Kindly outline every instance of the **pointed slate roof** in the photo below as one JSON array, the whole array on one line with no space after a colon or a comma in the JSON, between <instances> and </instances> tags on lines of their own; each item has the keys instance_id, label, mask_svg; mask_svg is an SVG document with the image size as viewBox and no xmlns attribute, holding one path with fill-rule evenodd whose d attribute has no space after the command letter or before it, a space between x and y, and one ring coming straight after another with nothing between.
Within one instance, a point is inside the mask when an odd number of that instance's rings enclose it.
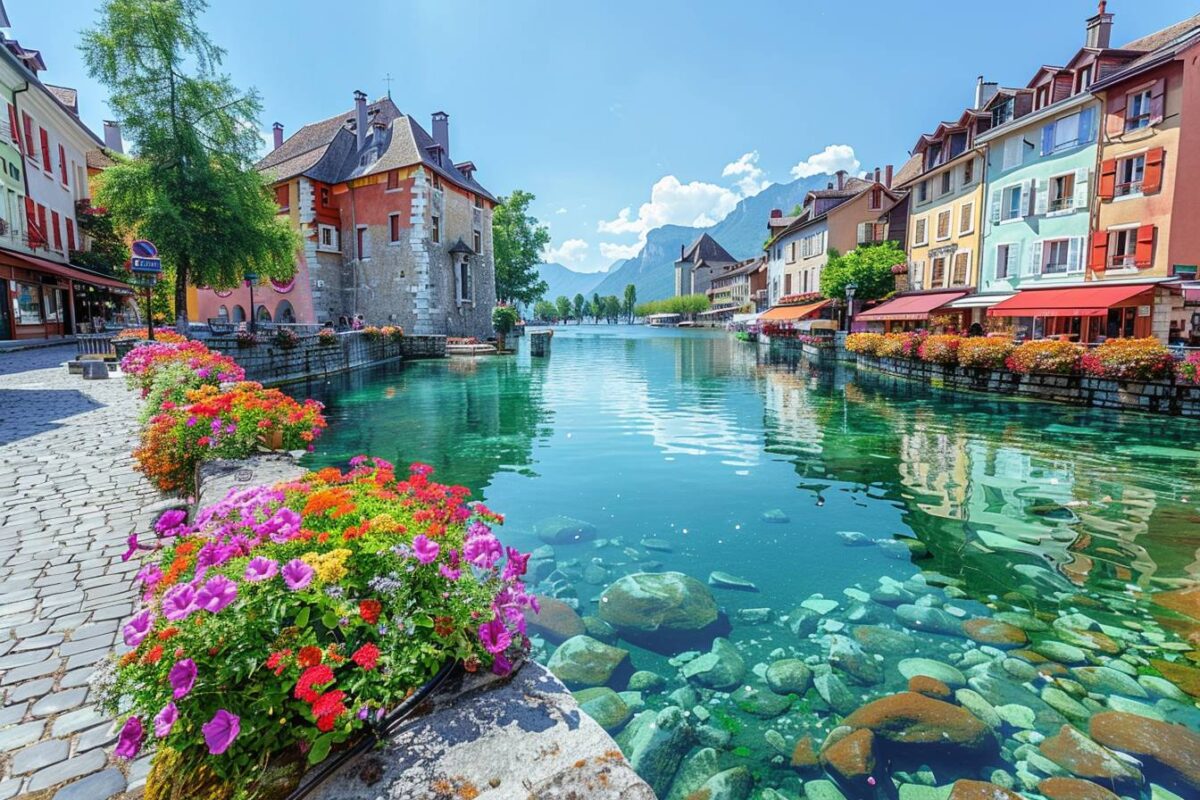
<instances>
[{"instance_id":1,"label":"pointed slate roof","mask_svg":"<svg viewBox=\"0 0 1200 800\"><path fill-rule=\"evenodd\" d=\"M703 233L686 249L679 260L696 264L703 262L711 264L734 264L739 261L726 251L720 244L707 233Z\"/></svg>"}]
</instances>

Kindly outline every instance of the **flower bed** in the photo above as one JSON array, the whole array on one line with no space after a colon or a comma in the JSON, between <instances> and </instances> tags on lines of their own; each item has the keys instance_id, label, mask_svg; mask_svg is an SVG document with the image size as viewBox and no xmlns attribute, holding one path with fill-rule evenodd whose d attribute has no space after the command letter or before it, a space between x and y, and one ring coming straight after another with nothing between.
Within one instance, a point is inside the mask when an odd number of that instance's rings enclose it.
<instances>
[{"instance_id":1,"label":"flower bed","mask_svg":"<svg viewBox=\"0 0 1200 800\"><path fill-rule=\"evenodd\" d=\"M154 334L154 341L161 343L179 343L188 341L186 337L169 328L160 329L156 328ZM146 340L149 336L148 328L124 328L113 337L117 341L138 340Z\"/></svg>"},{"instance_id":2,"label":"flower bed","mask_svg":"<svg viewBox=\"0 0 1200 800\"><path fill-rule=\"evenodd\" d=\"M1173 373L1174 361L1167 347L1154 337L1138 339L1111 339L1084 354L1081 359L1081 365L1084 372L1094 376L1119 380L1142 381L1170 378Z\"/></svg>"},{"instance_id":3,"label":"flower bed","mask_svg":"<svg viewBox=\"0 0 1200 800\"><path fill-rule=\"evenodd\" d=\"M896 358L914 358L918 357L920 346L926 336L920 332L898 332L884 334L876 354L881 357Z\"/></svg>"},{"instance_id":4,"label":"flower bed","mask_svg":"<svg viewBox=\"0 0 1200 800\"><path fill-rule=\"evenodd\" d=\"M1021 374L1040 373L1071 374L1078 369L1080 359L1084 351L1083 347L1074 343L1054 340L1041 340L1025 342L1016 347L1006 360L1005 365L1010 371Z\"/></svg>"},{"instance_id":5,"label":"flower bed","mask_svg":"<svg viewBox=\"0 0 1200 800\"><path fill-rule=\"evenodd\" d=\"M149 393L157 376L164 368L174 364L182 365L194 375L196 385L204 383L215 385L222 382L241 381L245 373L233 359L211 350L201 342L192 340L179 343L149 343L135 348L122 359L120 367L129 385L140 389L143 397Z\"/></svg>"},{"instance_id":6,"label":"flower bed","mask_svg":"<svg viewBox=\"0 0 1200 800\"><path fill-rule=\"evenodd\" d=\"M872 333L862 332L860 333L851 333L846 337L845 346L848 351L853 353L874 356L878 354L885 335L878 333Z\"/></svg>"},{"instance_id":7,"label":"flower bed","mask_svg":"<svg viewBox=\"0 0 1200 800\"><path fill-rule=\"evenodd\" d=\"M537 606L521 580L529 555L502 546L489 526L503 520L481 505L467 504L468 490L432 483L429 467L414 465L407 477L398 479L390 463L358 457L347 472L328 468L283 485L231 491L223 501L202 510L190 526L181 511L168 513L156 526L166 545L136 576L144 605L122 628L123 641L131 648L101 687L104 706L123 719L116 754L130 760L151 740L158 748L150 782L188 786L189 796L248 796L256 792L267 761L318 764L338 745L355 739L453 658L472 670L509 671L514 650L526 647L524 614Z\"/></svg>"},{"instance_id":8,"label":"flower bed","mask_svg":"<svg viewBox=\"0 0 1200 800\"><path fill-rule=\"evenodd\" d=\"M962 340L958 348L958 361L961 366L991 369L995 370L1004 368L1007 359L1016 347L1007 337L970 337Z\"/></svg>"},{"instance_id":9,"label":"flower bed","mask_svg":"<svg viewBox=\"0 0 1200 800\"><path fill-rule=\"evenodd\" d=\"M1200 352L1192 352L1183 360L1176 364L1176 371L1177 379L1182 383L1194 385L1200 385Z\"/></svg>"},{"instance_id":10,"label":"flower bed","mask_svg":"<svg viewBox=\"0 0 1200 800\"><path fill-rule=\"evenodd\" d=\"M948 334L926 336L918 346L918 355L924 361L937 364L952 366L958 362L958 351L963 338L956 335Z\"/></svg>"},{"instance_id":11,"label":"flower bed","mask_svg":"<svg viewBox=\"0 0 1200 800\"><path fill-rule=\"evenodd\" d=\"M332 328L323 328L317 332L317 339L319 344L326 347L337 346L339 339L337 334Z\"/></svg>"},{"instance_id":12,"label":"flower bed","mask_svg":"<svg viewBox=\"0 0 1200 800\"><path fill-rule=\"evenodd\" d=\"M295 348L299 343L299 337L294 330L287 328L278 328L271 338L271 343L277 348L281 350L290 350Z\"/></svg>"}]
</instances>

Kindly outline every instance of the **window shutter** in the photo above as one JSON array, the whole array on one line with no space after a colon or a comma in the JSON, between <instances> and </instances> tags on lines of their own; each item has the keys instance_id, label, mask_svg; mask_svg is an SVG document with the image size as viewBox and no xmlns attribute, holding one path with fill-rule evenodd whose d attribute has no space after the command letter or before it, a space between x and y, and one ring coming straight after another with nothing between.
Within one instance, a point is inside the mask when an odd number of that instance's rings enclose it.
<instances>
[{"instance_id":1,"label":"window shutter","mask_svg":"<svg viewBox=\"0 0 1200 800\"><path fill-rule=\"evenodd\" d=\"M1091 238L1091 245L1090 268L1094 270L1101 271L1105 270L1107 265L1107 257L1109 234L1105 231L1097 231L1092 233Z\"/></svg>"},{"instance_id":2,"label":"window shutter","mask_svg":"<svg viewBox=\"0 0 1200 800\"><path fill-rule=\"evenodd\" d=\"M1161 78L1154 82L1151 92L1150 115L1149 125L1153 126L1159 124L1163 121L1165 110L1165 78Z\"/></svg>"},{"instance_id":3,"label":"window shutter","mask_svg":"<svg viewBox=\"0 0 1200 800\"><path fill-rule=\"evenodd\" d=\"M990 215L992 224L995 225L999 224L1001 220L1001 199L1002 191L998 189L994 189L992 193Z\"/></svg>"},{"instance_id":4,"label":"window shutter","mask_svg":"<svg viewBox=\"0 0 1200 800\"><path fill-rule=\"evenodd\" d=\"M19 151L21 150L20 141L20 131L15 105L8 104L8 109L9 121L12 141Z\"/></svg>"},{"instance_id":5,"label":"window shutter","mask_svg":"<svg viewBox=\"0 0 1200 800\"><path fill-rule=\"evenodd\" d=\"M1108 137L1118 137L1124 132L1125 124L1125 115L1127 107L1127 97L1124 93L1108 91L1107 96L1107 104L1105 124L1105 132Z\"/></svg>"},{"instance_id":6,"label":"window shutter","mask_svg":"<svg viewBox=\"0 0 1200 800\"><path fill-rule=\"evenodd\" d=\"M48 172L52 172L52 164L49 146L49 138L47 130L41 127L40 132L41 153L44 170Z\"/></svg>"},{"instance_id":7,"label":"window shutter","mask_svg":"<svg viewBox=\"0 0 1200 800\"><path fill-rule=\"evenodd\" d=\"M1053 152L1054 148L1055 128L1055 123L1046 124L1042 129L1041 146L1041 155L1046 156Z\"/></svg>"},{"instance_id":8,"label":"window shutter","mask_svg":"<svg viewBox=\"0 0 1200 800\"><path fill-rule=\"evenodd\" d=\"M25 199L27 228L30 245L35 248L41 244L41 229L38 223L35 203L28 195Z\"/></svg>"},{"instance_id":9,"label":"window shutter","mask_svg":"<svg viewBox=\"0 0 1200 800\"><path fill-rule=\"evenodd\" d=\"M1044 242L1040 240L1033 242L1025 267L1024 276L1035 275L1041 273Z\"/></svg>"},{"instance_id":10,"label":"window shutter","mask_svg":"<svg viewBox=\"0 0 1200 800\"><path fill-rule=\"evenodd\" d=\"M59 162L61 181L65 186L68 182L68 176L66 155L64 146L61 143L58 147Z\"/></svg>"},{"instance_id":11,"label":"window shutter","mask_svg":"<svg viewBox=\"0 0 1200 800\"><path fill-rule=\"evenodd\" d=\"M24 135L25 151L26 155L31 156L35 153L32 118L26 113L22 111L22 118L24 130Z\"/></svg>"},{"instance_id":12,"label":"window shutter","mask_svg":"<svg viewBox=\"0 0 1200 800\"><path fill-rule=\"evenodd\" d=\"M76 250L74 221L69 218L66 221L67 236L68 252Z\"/></svg>"},{"instance_id":13,"label":"window shutter","mask_svg":"<svg viewBox=\"0 0 1200 800\"><path fill-rule=\"evenodd\" d=\"M1135 256L1135 265L1139 268L1143 268L1150 267L1153 262L1153 255L1155 231L1155 225L1143 225L1137 229L1137 240Z\"/></svg>"},{"instance_id":14,"label":"window shutter","mask_svg":"<svg viewBox=\"0 0 1200 800\"><path fill-rule=\"evenodd\" d=\"M1084 144L1094 142L1096 138L1095 134L1094 125L1096 108L1093 106L1088 106L1080 111L1079 115L1078 144Z\"/></svg>"},{"instance_id":15,"label":"window shutter","mask_svg":"<svg viewBox=\"0 0 1200 800\"><path fill-rule=\"evenodd\" d=\"M1023 216L1031 215L1035 210L1033 206L1034 198L1034 191L1033 193L1034 181L1031 179L1023 182L1021 188L1022 194L1020 208Z\"/></svg>"},{"instance_id":16,"label":"window shutter","mask_svg":"<svg viewBox=\"0 0 1200 800\"><path fill-rule=\"evenodd\" d=\"M1110 159L1102 162L1098 191L1098 195L1101 200L1113 200L1115 193L1117 163L1116 159Z\"/></svg>"},{"instance_id":17,"label":"window shutter","mask_svg":"<svg viewBox=\"0 0 1200 800\"><path fill-rule=\"evenodd\" d=\"M1083 264L1081 254L1083 239L1082 237L1070 237L1068 245L1068 250L1067 273L1079 273L1083 272Z\"/></svg>"},{"instance_id":18,"label":"window shutter","mask_svg":"<svg viewBox=\"0 0 1200 800\"><path fill-rule=\"evenodd\" d=\"M1010 279L1017 275L1020 262L1020 257L1022 246L1022 242L1018 241L1008 245L1007 255L1006 274Z\"/></svg>"},{"instance_id":19,"label":"window shutter","mask_svg":"<svg viewBox=\"0 0 1200 800\"><path fill-rule=\"evenodd\" d=\"M1037 215L1045 215L1048 211L1049 189L1049 179L1041 179L1036 182L1036 191L1034 201L1035 206L1034 213Z\"/></svg>"},{"instance_id":20,"label":"window shutter","mask_svg":"<svg viewBox=\"0 0 1200 800\"><path fill-rule=\"evenodd\" d=\"M1089 183L1090 170L1085 167L1077 168L1074 178L1074 191L1073 208L1077 210L1086 209L1089 207L1090 196L1089 195L1090 188Z\"/></svg>"},{"instance_id":21,"label":"window shutter","mask_svg":"<svg viewBox=\"0 0 1200 800\"><path fill-rule=\"evenodd\" d=\"M1159 192L1162 187L1162 183L1165 153L1164 148L1160 147L1148 151L1145 157L1145 167L1141 191L1145 195Z\"/></svg>"}]
</instances>

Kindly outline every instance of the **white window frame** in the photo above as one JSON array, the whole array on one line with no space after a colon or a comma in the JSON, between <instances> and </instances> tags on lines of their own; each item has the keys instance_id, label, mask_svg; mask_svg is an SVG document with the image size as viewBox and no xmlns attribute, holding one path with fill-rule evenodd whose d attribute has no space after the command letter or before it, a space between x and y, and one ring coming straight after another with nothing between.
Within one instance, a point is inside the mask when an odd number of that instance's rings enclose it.
<instances>
[{"instance_id":1,"label":"white window frame","mask_svg":"<svg viewBox=\"0 0 1200 800\"><path fill-rule=\"evenodd\" d=\"M1023 164L1025 147L1024 140L1024 134L1016 134L1004 140L1002 151L1002 171L1006 171L1018 168Z\"/></svg>"},{"instance_id":2,"label":"white window frame","mask_svg":"<svg viewBox=\"0 0 1200 800\"><path fill-rule=\"evenodd\" d=\"M954 208L939 210L935 216L935 223L934 236L936 241L946 241L952 238L955 226L954 221ZM948 217L948 223L946 227L946 233L944 236L940 234L941 228L940 221L944 216Z\"/></svg>"},{"instance_id":3,"label":"white window frame","mask_svg":"<svg viewBox=\"0 0 1200 800\"><path fill-rule=\"evenodd\" d=\"M929 242L929 217L914 217L913 246L927 246ZM918 231L921 231L924 235L922 238L918 239Z\"/></svg>"},{"instance_id":4,"label":"white window frame","mask_svg":"<svg viewBox=\"0 0 1200 800\"><path fill-rule=\"evenodd\" d=\"M1149 85L1129 93L1126 98L1125 126L1124 131L1129 132L1150 127L1150 121L1152 117L1153 85ZM1134 106L1137 101L1144 101L1145 106L1137 116L1133 116ZM1138 124L1130 124L1135 122Z\"/></svg>"},{"instance_id":5,"label":"white window frame","mask_svg":"<svg viewBox=\"0 0 1200 800\"><path fill-rule=\"evenodd\" d=\"M455 267L455 290L456 304L460 306L467 304L474 305L474 295L475 283L470 256L463 255L458 257ZM466 269L466 281L463 280L463 273Z\"/></svg>"},{"instance_id":6,"label":"white window frame","mask_svg":"<svg viewBox=\"0 0 1200 800\"><path fill-rule=\"evenodd\" d=\"M1025 202L1024 198L1025 182L1019 182L1007 185L1000 189L1000 224L1015 222L1024 219L1025 215ZM1018 213L1014 216L1006 216L1011 207L1009 200L1009 192L1014 190L1017 192L1018 202Z\"/></svg>"},{"instance_id":7,"label":"white window frame","mask_svg":"<svg viewBox=\"0 0 1200 800\"><path fill-rule=\"evenodd\" d=\"M318 222L317 250L323 252L340 252L339 229L335 226ZM324 240L326 233L330 234L330 244L326 244Z\"/></svg>"},{"instance_id":8,"label":"white window frame","mask_svg":"<svg viewBox=\"0 0 1200 800\"><path fill-rule=\"evenodd\" d=\"M1115 273L1120 272L1136 273L1138 269L1136 265L1137 233L1141 223L1130 223L1111 227L1106 231L1108 239L1106 271ZM1132 243L1132 250L1126 253L1117 253L1116 244L1121 233L1127 235L1127 245ZM1117 258L1123 258L1123 263L1119 264L1115 263Z\"/></svg>"},{"instance_id":9,"label":"white window frame","mask_svg":"<svg viewBox=\"0 0 1200 800\"><path fill-rule=\"evenodd\" d=\"M961 204L958 208L958 236L971 235L975 230L975 201L971 200ZM970 225L965 229L961 228L965 212Z\"/></svg>"},{"instance_id":10,"label":"white window frame","mask_svg":"<svg viewBox=\"0 0 1200 800\"><path fill-rule=\"evenodd\" d=\"M934 256L930 258L929 285L928 289L933 289L944 288L949 277L951 265L950 256L945 255L941 256ZM939 260L943 262L943 271L941 281L935 285L935 269L934 264Z\"/></svg>"},{"instance_id":11,"label":"white window frame","mask_svg":"<svg viewBox=\"0 0 1200 800\"><path fill-rule=\"evenodd\" d=\"M947 279L947 285L953 287L965 287L971 285L971 273L973 262L973 250L970 248L960 248L953 253L951 258L949 271ZM960 255L966 255L967 259L966 267L962 283L954 283L955 263Z\"/></svg>"},{"instance_id":12,"label":"white window frame","mask_svg":"<svg viewBox=\"0 0 1200 800\"><path fill-rule=\"evenodd\" d=\"M1131 197L1139 197L1143 196L1142 187L1145 176L1145 164L1147 152L1143 151L1135 154L1127 154L1118 158L1116 166L1117 172L1116 179L1114 183L1114 200L1118 200ZM1126 165L1135 163L1141 161L1141 176L1138 180L1123 181L1126 170ZM1136 189L1131 189L1121 192L1122 187L1131 187L1136 185Z\"/></svg>"},{"instance_id":13,"label":"white window frame","mask_svg":"<svg viewBox=\"0 0 1200 800\"><path fill-rule=\"evenodd\" d=\"M1049 178L1046 187L1047 194L1046 203L1047 215L1065 214L1073 212L1075 204L1075 196L1077 188L1075 171L1070 171L1053 175ZM1072 192L1066 199L1066 205L1057 208L1053 207L1054 200L1052 196L1056 180L1070 178ZM1057 202L1062 203L1064 198L1060 197Z\"/></svg>"}]
</instances>

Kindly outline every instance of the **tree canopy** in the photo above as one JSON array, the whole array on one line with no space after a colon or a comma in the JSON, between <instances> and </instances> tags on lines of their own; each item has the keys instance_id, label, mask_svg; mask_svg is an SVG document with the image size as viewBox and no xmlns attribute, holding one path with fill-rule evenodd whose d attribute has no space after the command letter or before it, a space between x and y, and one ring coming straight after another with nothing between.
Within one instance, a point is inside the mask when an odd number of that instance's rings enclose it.
<instances>
[{"instance_id":1,"label":"tree canopy","mask_svg":"<svg viewBox=\"0 0 1200 800\"><path fill-rule=\"evenodd\" d=\"M164 262L175 270L175 313L185 321L187 285L235 286L250 272L283 280L293 275L299 238L280 217L265 181L252 167L262 144L257 119L261 104L255 91L240 92L219 68L224 54L199 27L198 18L207 6L204 0L104 0L94 26L84 31L81 48L90 75L110 90L109 104L137 156L107 169L96 196L99 203L107 207L117 227L125 233L154 241Z\"/></svg>"},{"instance_id":2,"label":"tree canopy","mask_svg":"<svg viewBox=\"0 0 1200 800\"><path fill-rule=\"evenodd\" d=\"M496 288L498 300L507 303L533 304L548 291L548 285L540 276L537 270L543 251L550 242L549 230L527 211L535 195L517 188L507 197L501 197L492 219Z\"/></svg>"},{"instance_id":3,"label":"tree canopy","mask_svg":"<svg viewBox=\"0 0 1200 800\"><path fill-rule=\"evenodd\" d=\"M624 290L623 311L629 323L632 323L637 303L637 297L636 286L633 284L627 284Z\"/></svg>"},{"instance_id":4,"label":"tree canopy","mask_svg":"<svg viewBox=\"0 0 1200 800\"><path fill-rule=\"evenodd\" d=\"M709 309L710 305L709 298L703 294L692 294L641 303L636 305L635 310L636 316L645 317L653 314L666 313L685 315L700 313Z\"/></svg>"},{"instance_id":5,"label":"tree canopy","mask_svg":"<svg viewBox=\"0 0 1200 800\"><path fill-rule=\"evenodd\" d=\"M881 298L895 291L895 280L892 267L906 262L905 252L893 240L878 244L861 246L842 256L831 249L829 260L821 271L820 282L821 293L828 299L845 299L846 286L851 283L856 284L855 298L859 300L872 300Z\"/></svg>"}]
</instances>

